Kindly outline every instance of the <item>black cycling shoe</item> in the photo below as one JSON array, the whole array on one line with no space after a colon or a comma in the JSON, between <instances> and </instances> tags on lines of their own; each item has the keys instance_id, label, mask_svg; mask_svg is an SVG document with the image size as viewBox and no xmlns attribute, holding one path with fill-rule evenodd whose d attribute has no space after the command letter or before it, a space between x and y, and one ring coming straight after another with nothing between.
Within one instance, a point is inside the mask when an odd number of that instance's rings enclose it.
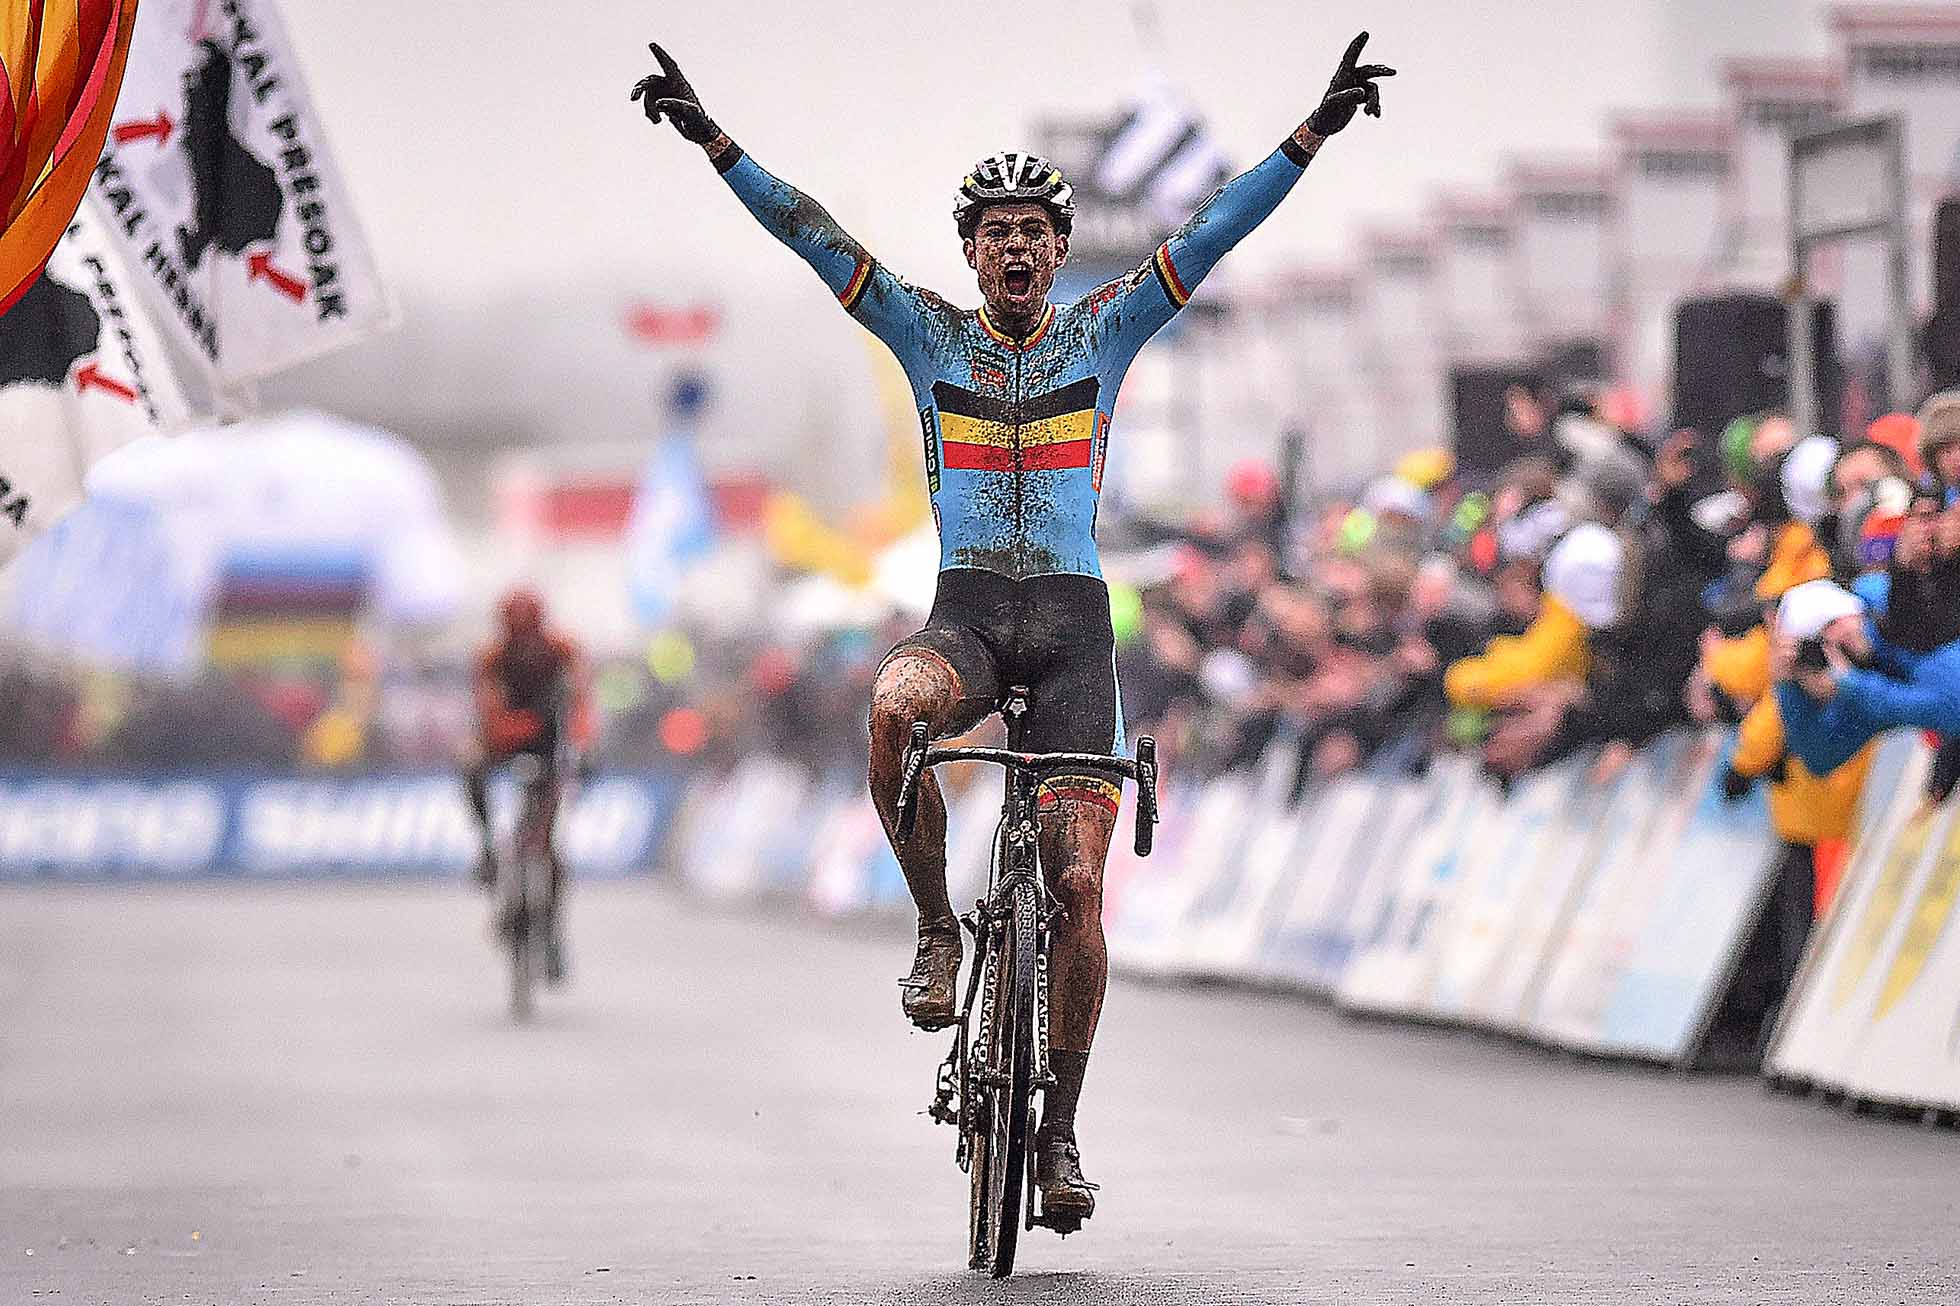
<instances>
[{"instance_id":1,"label":"black cycling shoe","mask_svg":"<svg viewBox=\"0 0 1960 1306\"><path fill-rule=\"evenodd\" d=\"M920 1029L931 1031L949 1027L956 1019L958 973L962 957L962 944L957 923L943 928L920 928L912 974L898 982L904 990L902 1004L905 1015Z\"/></svg>"},{"instance_id":2,"label":"black cycling shoe","mask_svg":"<svg viewBox=\"0 0 1960 1306\"><path fill-rule=\"evenodd\" d=\"M1094 1193L1099 1186L1085 1179L1081 1171L1079 1148L1073 1135L1037 1131L1035 1140L1036 1154L1036 1183L1041 1195L1040 1222L1065 1232L1070 1231L1092 1215L1095 1207Z\"/></svg>"}]
</instances>

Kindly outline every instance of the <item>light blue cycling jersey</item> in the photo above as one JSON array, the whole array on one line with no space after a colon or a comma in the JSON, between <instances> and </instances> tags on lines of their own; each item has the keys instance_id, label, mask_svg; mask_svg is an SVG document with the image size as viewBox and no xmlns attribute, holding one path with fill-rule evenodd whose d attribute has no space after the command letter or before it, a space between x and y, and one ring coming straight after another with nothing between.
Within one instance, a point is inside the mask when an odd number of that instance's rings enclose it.
<instances>
[{"instance_id":1,"label":"light blue cycling jersey","mask_svg":"<svg viewBox=\"0 0 1960 1306\"><path fill-rule=\"evenodd\" d=\"M768 173L734 145L714 160L731 188L764 227L808 262L846 309L890 349L906 371L920 415L929 492L941 542L940 569L979 568L1017 579L1056 573L1101 576L1094 532L1114 404L1125 373L1142 345L1173 316L1222 256L1272 212L1298 179L1310 156L1291 141L1219 190L1140 267L1064 307L1048 306L1033 333L1018 340L993 327L984 310L963 310L892 275L843 230L819 204Z\"/></svg>"}]
</instances>

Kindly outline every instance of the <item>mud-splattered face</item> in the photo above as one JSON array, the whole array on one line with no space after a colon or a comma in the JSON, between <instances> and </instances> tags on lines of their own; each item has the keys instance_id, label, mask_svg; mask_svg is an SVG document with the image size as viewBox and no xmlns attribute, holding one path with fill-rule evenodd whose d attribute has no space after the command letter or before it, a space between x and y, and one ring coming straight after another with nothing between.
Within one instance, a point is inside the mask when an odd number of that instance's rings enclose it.
<instances>
[{"instance_id":1,"label":"mud-splattered face","mask_svg":"<svg viewBox=\"0 0 1960 1306\"><path fill-rule=\"evenodd\" d=\"M977 274L978 285L992 317L1003 324L1033 324L1045 304L1057 271L1067 258L1068 237L1058 232L1047 208L1035 202L993 205L983 210L973 236L963 242L965 257Z\"/></svg>"}]
</instances>

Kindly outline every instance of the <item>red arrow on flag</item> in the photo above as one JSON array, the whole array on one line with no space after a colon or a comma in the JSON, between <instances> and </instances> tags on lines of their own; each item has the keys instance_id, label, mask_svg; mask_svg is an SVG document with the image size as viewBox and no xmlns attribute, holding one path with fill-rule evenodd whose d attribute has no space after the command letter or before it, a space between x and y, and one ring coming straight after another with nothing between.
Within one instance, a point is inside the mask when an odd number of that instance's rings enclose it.
<instances>
[{"instance_id":1,"label":"red arrow on flag","mask_svg":"<svg viewBox=\"0 0 1960 1306\"><path fill-rule=\"evenodd\" d=\"M91 361L78 368L74 376L77 392L85 392L91 389L99 389L126 402L134 403L138 393L130 386L104 375L96 362Z\"/></svg>"},{"instance_id":2,"label":"red arrow on flag","mask_svg":"<svg viewBox=\"0 0 1960 1306\"><path fill-rule=\"evenodd\" d=\"M116 125L111 134L119 145L154 138L160 148L167 144L175 124L165 111L160 109L153 120L137 120Z\"/></svg>"},{"instance_id":3,"label":"red arrow on flag","mask_svg":"<svg viewBox=\"0 0 1960 1306\"><path fill-rule=\"evenodd\" d=\"M255 281L263 279L269 282L274 289L294 302L302 301L307 288L306 282L274 266L269 252L259 251L248 255L248 279Z\"/></svg>"}]
</instances>

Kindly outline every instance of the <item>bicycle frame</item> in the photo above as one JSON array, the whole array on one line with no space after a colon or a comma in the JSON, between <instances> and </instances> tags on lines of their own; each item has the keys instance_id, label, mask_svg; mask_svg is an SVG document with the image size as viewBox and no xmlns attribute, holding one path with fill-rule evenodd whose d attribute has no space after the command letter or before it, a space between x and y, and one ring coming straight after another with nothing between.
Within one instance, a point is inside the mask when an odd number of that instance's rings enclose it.
<instances>
[{"instance_id":1,"label":"bicycle frame","mask_svg":"<svg viewBox=\"0 0 1960 1306\"><path fill-rule=\"evenodd\" d=\"M1122 776L1138 783L1135 851L1149 855L1157 816L1155 744L1149 736L1139 738L1135 760L1102 754L1028 752L1019 747L1026 694L1016 689L1001 705L1009 730L1009 748L930 747L926 723L914 723L903 767L896 824L900 839L909 839L914 824L919 785L926 769L949 761L974 760L1001 765L1006 773L1001 821L995 837L986 893L961 920L977 946L964 1001L956 1017L953 1046L939 1068L929 1116L957 1128L955 1162L972 1177L971 1264L983 1268L983 1229L992 1231L994 1275L1010 1273L1017 1231L1005 1227L1024 1195L1025 1228L1036 1225L1034 1169L1027 1141L1032 1131L1033 1096L1054 1086L1049 1044L1048 959L1053 920L1060 911L1041 870L1038 850L1040 786L1056 774L1081 770ZM1018 958L1023 942L1009 946L1009 934L1033 942L1032 995L1009 979L1016 1013L1031 996L1032 1029L1005 1025L998 998L1009 991L999 970L1010 951ZM1002 1173L998 1179L1021 1190L1012 1200L973 1168L981 1128L977 1111L984 1100L988 1108L987 1168L994 1167L1002 1118L1008 1122L1007 1171L1021 1164L1023 1174ZM1032 1058L1020 1061L1011 1054L1022 1039L1032 1039ZM1003 1069L995 1043L1008 1038L1009 1055ZM1065 1235L1080 1224L1049 1223ZM1030 902L1033 928L1030 932L1022 914Z\"/></svg>"}]
</instances>

